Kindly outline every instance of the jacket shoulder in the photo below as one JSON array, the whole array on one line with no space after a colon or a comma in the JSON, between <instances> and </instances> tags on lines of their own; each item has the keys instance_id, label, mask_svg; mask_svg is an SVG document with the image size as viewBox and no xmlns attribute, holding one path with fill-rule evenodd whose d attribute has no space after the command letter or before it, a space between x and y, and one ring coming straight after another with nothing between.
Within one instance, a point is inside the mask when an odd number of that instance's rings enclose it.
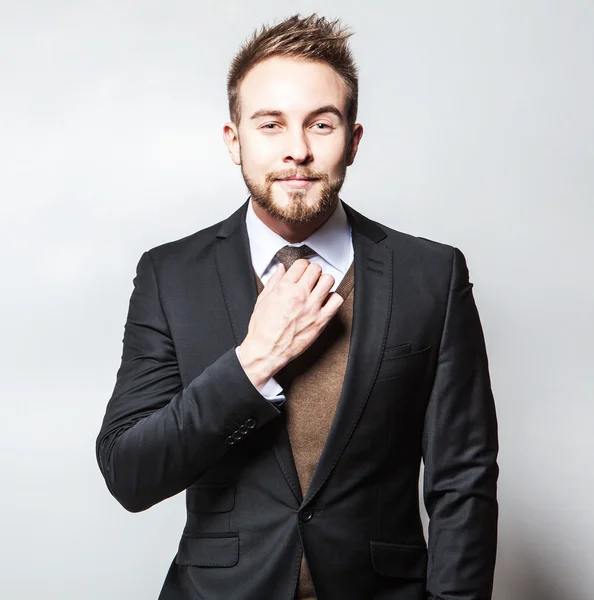
<instances>
[{"instance_id":1,"label":"jacket shoulder","mask_svg":"<svg viewBox=\"0 0 594 600\"><path fill-rule=\"evenodd\" d=\"M352 227L383 246L392 250L395 256L404 257L407 262L416 264L420 262L439 265L445 261L451 261L457 250L454 246L394 229L385 224L370 218L359 212L343 201L343 205L351 223Z\"/></svg>"},{"instance_id":2,"label":"jacket shoulder","mask_svg":"<svg viewBox=\"0 0 594 600\"><path fill-rule=\"evenodd\" d=\"M148 252L155 266L158 266L166 264L183 262L189 259L195 260L203 256L208 255L217 239L216 234L223 221L220 221L187 236L151 248Z\"/></svg>"},{"instance_id":3,"label":"jacket shoulder","mask_svg":"<svg viewBox=\"0 0 594 600\"><path fill-rule=\"evenodd\" d=\"M381 244L390 248L396 253L405 253L424 263L435 263L439 264L445 262L451 263L454 255L458 248L450 244L396 230L381 223L376 223L383 229L386 234L385 238L381 240Z\"/></svg>"}]
</instances>

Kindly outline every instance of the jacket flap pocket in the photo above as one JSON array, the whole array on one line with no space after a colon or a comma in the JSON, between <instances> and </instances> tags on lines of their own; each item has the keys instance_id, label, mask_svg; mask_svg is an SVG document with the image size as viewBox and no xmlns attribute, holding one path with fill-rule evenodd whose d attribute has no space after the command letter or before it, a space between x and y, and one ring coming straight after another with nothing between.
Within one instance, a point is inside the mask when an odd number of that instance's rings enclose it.
<instances>
[{"instance_id":1,"label":"jacket flap pocket","mask_svg":"<svg viewBox=\"0 0 594 600\"><path fill-rule=\"evenodd\" d=\"M386 347L383 354L383 358L391 358L400 356L410 354L412 349L412 342L407 342L394 346Z\"/></svg>"},{"instance_id":2,"label":"jacket flap pocket","mask_svg":"<svg viewBox=\"0 0 594 600\"><path fill-rule=\"evenodd\" d=\"M378 574L391 577L395 577L415 579L425 579L427 570L427 549L423 546L397 544L371 540L370 544L372 560L374 569Z\"/></svg>"},{"instance_id":3,"label":"jacket flap pocket","mask_svg":"<svg viewBox=\"0 0 594 600\"><path fill-rule=\"evenodd\" d=\"M384 356L380 364L380 368L377 376L377 380L394 378L418 373L426 367L428 358L430 354L431 347L430 345L420 350L403 354Z\"/></svg>"},{"instance_id":4,"label":"jacket flap pocket","mask_svg":"<svg viewBox=\"0 0 594 600\"><path fill-rule=\"evenodd\" d=\"M214 537L183 535L180 542L176 559L176 563L180 565L204 567L230 567L234 566L238 563L239 553L239 535L235 532Z\"/></svg>"},{"instance_id":5,"label":"jacket flap pocket","mask_svg":"<svg viewBox=\"0 0 594 600\"><path fill-rule=\"evenodd\" d=\"M235 486L226 484L210 484L202 486L194 486L187 489L187 508L189 512L219 513L228 512L234 509L235 501Z\"/></svg>"}]
</instances>

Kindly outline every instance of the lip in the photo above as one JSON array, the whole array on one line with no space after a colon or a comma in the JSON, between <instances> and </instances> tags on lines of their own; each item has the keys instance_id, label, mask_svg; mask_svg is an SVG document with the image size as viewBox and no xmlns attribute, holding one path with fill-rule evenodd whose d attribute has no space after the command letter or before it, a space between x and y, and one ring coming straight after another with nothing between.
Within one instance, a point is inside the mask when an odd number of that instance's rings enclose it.
<instances>
[{"instance_id":1,"label":"lip","mask_svg":"<svg viewBox=\"0 0 594 600\"><path fill-rule=\"evenodd\" d=\"M301 178L295 178L291 177L291 178L280 179L278 180L284 187L288 187L290 189L301 189L310 187L317 179Z\"/></svg>"}]
</instances>

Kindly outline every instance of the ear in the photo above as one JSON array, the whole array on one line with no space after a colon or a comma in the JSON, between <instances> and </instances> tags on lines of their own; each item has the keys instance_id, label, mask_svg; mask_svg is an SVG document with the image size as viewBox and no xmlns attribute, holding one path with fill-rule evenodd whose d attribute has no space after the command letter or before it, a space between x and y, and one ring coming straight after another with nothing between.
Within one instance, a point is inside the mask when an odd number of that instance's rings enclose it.
<instances>
[{"instance_id":1,"label":"ear","mask_svg":"<svg viewBox=\"0 0 594 600\"><path fill-rule=\"evenodd\" d=\"M240 152L238 129L234 122L228 122L224 124L223 133L224 141L227 147L232 160L237 165L241 165Z\"/></svg>"},{"instance_id":2,"label":"ear","mask_svg":"<svg viewBox=\"0 0 594 600\"><path fill-rule=\"evenodd\" d=\"M362 125L357 123L353 127L350 139L347 147L346 160L346 166L349 166L353 164L356 154L357 154L358 146L363 135L363 129Z\"/></svg>"}]
</instances>

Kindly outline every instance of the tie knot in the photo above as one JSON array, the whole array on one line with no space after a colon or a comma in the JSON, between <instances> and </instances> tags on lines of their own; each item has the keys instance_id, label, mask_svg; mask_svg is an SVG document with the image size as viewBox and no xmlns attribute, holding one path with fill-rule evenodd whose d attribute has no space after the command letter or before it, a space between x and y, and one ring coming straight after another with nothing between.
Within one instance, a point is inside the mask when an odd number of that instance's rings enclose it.
<instances>
[{"instance_id":1,"label":"tie knot","mask_svg":"<svg viewBox=\"0 0 594 600\"><path fill-rule=\"evenodd\" d=\"M285 246L276 253L275 258L284 265L286 271L288 270L297 259L304 258L316 254L313 250L306 245L303 245L298 247L292 246Z\"/></svg>"}]
</instances>

